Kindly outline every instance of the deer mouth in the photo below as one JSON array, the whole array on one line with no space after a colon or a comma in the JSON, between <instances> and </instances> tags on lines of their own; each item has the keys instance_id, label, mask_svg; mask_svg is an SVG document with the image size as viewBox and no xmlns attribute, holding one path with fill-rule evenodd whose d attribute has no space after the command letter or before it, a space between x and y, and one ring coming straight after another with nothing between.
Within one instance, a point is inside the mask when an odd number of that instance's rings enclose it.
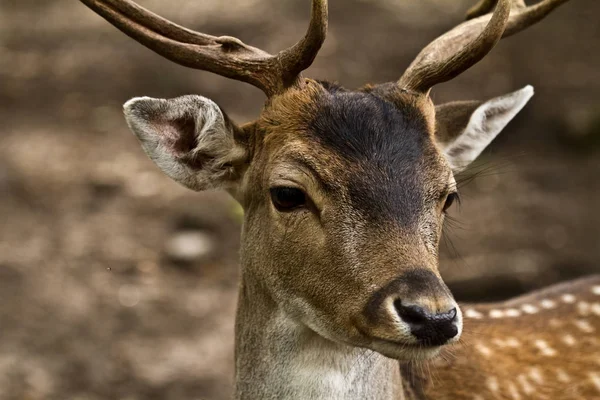
<instances>
[{"instance_id":1,"label":"deer mouth","mask_svg":"<svg viewBox=\"0 0 600 400\"><path fill-rule=\"evenodd\" d=\"M375 351L376 351L387 357L403 361L417 361L430 359L438 355L442 348L446 344L440 345L421 343L410 343L403 341L398 341L378 338L374 338L370 347Z\"/></svg>"},{"instance_id":2,"label":"deer mouth","mask_svg":"<svg viewBox=\"0 0 600 400\"><path fill-rule=\"evenodd\" d=\"M407 334L407 329L403 331L396 328L390 331L388 329L380 330L369 329L358 324L354 326L363 338L361 347L366 347L387 357L403 361L415 361L431 359L437 355L443 347L455 343L455 338L441 342L439 341L419 340L411 334Z\"/></svg>"}]
</instances>

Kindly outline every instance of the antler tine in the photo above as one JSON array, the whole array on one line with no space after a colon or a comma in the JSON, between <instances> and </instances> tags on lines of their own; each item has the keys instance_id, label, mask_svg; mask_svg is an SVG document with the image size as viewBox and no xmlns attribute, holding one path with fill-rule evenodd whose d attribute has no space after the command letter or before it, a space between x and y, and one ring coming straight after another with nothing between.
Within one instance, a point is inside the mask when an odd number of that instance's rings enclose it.
<instances>
[{"instance_id":1,"label":"antler tine","mask_svg":"<svg viewBox=\"0 0 600 400\"><path fill-rule=\"evenodd\" d=\"M538 22L559 6L570 0L545 0L528 7L523 0L513 0L513 10L511 14L503 36L507 37L519 32ZM482 0L467 12L467 20L483 16L492 10L498 0Z\"/></svg>"},{"instance_id":2,"label":"antler tine","mask_svg":"<svg viewBox=\"0 0 600 400\"><path fill-rule=\"evenodd\" d=\"M279 53L278 55L284 70L287 74L284 81L293 81L300 73L311 65L326 38L328 23L328 4L327 0L312 0L311 20L306 35L297 43L293 46Z\"/></svg>"},{"instance_id":3,"label":"antler tine","mask_svg":"<svg viewBox=\"0 0 600 400\"><path fill-rule=\"evenodd\" d=\"M467 21L445 34L436 39L421 51L400 80L399 84L404 87L418 91L427 92L433 85L449 80L463 72L478 62L492 49L499 39L513 35L540 21L556 8L570 0L544 0L532 6L526 6L524 0L482 0L467 12ZM504 27L500 28L502 20L506 18L506 8L512 8ZM495 5L494 15L488 15ZM474 39L478 31L482 33ZM469 43L461 49L465 42ZM484 35L489 38L483 40Z\"/></svg>"},{"instance_id":4,"label":"antler tine","mask_svg":"<svg viewBox=\"0 0 600 400\"><path fill-rule=\"evenodd\" d=\"M467 16L467 20L475 18L486 14L492 12L492 11L496 4L498 0L481 0L469 10L468 9ZM527 7L524 0L512 0L512 8L515 9Z\"/></svg>"},{"instance_id":5,"label":"antler tine","mask_svg":"<svg viewBox=\"0 0 600 400\"><path fill-rule=\"evenodd\" d=\"M306 35L300 42L275 56L257 48L245 44L237 38L227 36L217 37L193 31L173 23L149 11L130 0L79 0L130 37L164 57L183 66L209 71L229 78L247 82L259 88L269 96L283 92L286 88L296 83L300 73L311 65L325 39L327 24L327 0L312 0L312 10L311 21Z\"/></svg>"},{"instance_id":6,"label":"antler tine","mask_svg":"<svg viewBox=\"0 0 600 400\"><path fill-rule=\"evenodd\" d=\"M481 60L496 45L503 35L510 14L511 0L500 0L487 26L478 34L481 24L470 21L463 23L435 40L423 49L399 80L399 85L404 88L420 92L427 93L435 85L449 80L459 75Z\"/></svg>"},{"instance_id":7,"label":"antler tine","mask_svg":"<svg viewBox=\"0 0 600 400\"><path fill-rule=\"evenodd\" d=\"M520 8L512 14L505 30L503 37L507 37L517 33L540 21L556 8L570 0L546 0L531 6Z\"/></svg>"}]
</instances>

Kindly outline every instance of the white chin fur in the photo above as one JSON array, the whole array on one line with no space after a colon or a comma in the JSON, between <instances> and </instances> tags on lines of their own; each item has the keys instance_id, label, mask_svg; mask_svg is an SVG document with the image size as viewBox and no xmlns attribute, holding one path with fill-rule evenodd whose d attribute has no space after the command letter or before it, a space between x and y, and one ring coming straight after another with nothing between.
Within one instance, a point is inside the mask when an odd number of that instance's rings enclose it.
<instances>
[{"instance_id":1,"label":"white chin fur","mask_svg":"<svg viewBox=\"0 0 600 400\"><path fill-rule=\"evenodd\" d=\"M438 355L443 346L429 347L419 347L412 345L405 345L382 341L375 341L369 346L373 350L389 358L396 359L400 361L419 361L431 359Z\"/></svg>"}]
</instances>

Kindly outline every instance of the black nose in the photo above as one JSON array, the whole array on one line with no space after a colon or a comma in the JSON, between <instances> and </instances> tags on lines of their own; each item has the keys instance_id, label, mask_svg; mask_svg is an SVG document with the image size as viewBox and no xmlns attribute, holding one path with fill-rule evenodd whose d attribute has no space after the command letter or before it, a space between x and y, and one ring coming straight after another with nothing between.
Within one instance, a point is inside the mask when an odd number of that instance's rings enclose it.
<instances>
[{"instance_id":1,"label":"black nose","mask_svg":"<svg viewBox=\"0 0 600 400\"><path fill-rule=\"evenodd\" d=\"M444 344L458 334L458 329L455 323L457 312L455 308L443 313L429 313L421 307L414 305L404 306L397 300L394 304L397 311L402 320L409 325L411 332L423 345L432 346L439 346Z\"/></svg>"}]
</instances>

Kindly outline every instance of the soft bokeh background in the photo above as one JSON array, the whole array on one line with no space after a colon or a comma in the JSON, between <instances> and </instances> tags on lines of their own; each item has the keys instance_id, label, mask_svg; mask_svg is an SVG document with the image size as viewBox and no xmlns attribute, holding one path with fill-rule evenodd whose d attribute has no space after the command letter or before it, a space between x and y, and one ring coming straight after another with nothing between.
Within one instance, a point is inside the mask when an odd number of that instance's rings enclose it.
<instances>
[{"instance_id":1,"label":"soft bokeh background","mask_svg":"<svg viewBox=\"0 0 600 400\"><path fill-rule=\"evenodd\" d=\"M257 116L264 96L254 87L174 65L138 45L75 0L0 0L0 378L0 399L52 400L225 399L231 391L233 356L233 317L235 308L240 212L234 202L221 193L190 193L165 177L145 156L121 116L121 103L139 94L166 98L195 92L214 99L240 123ZM537 95L464 179L462 208L451 213L456 220L446 232L453 245L443 245L442 268L445 276L460 300L499 299L568 278L600 271L600 96L599 1L578 0L561 7L542 23L500 44L484 61L458 79L434 90L435 102L493 97L532 83ZM330 36L308 76L338 81L349 88L396 79L422 46L461 20L472 0L330 0ZM139 0L141 4L183 25L217 35L233 35L273 53L296 42L306 29L309 11L308 0Z\"/></svg>"}]
</instances>

